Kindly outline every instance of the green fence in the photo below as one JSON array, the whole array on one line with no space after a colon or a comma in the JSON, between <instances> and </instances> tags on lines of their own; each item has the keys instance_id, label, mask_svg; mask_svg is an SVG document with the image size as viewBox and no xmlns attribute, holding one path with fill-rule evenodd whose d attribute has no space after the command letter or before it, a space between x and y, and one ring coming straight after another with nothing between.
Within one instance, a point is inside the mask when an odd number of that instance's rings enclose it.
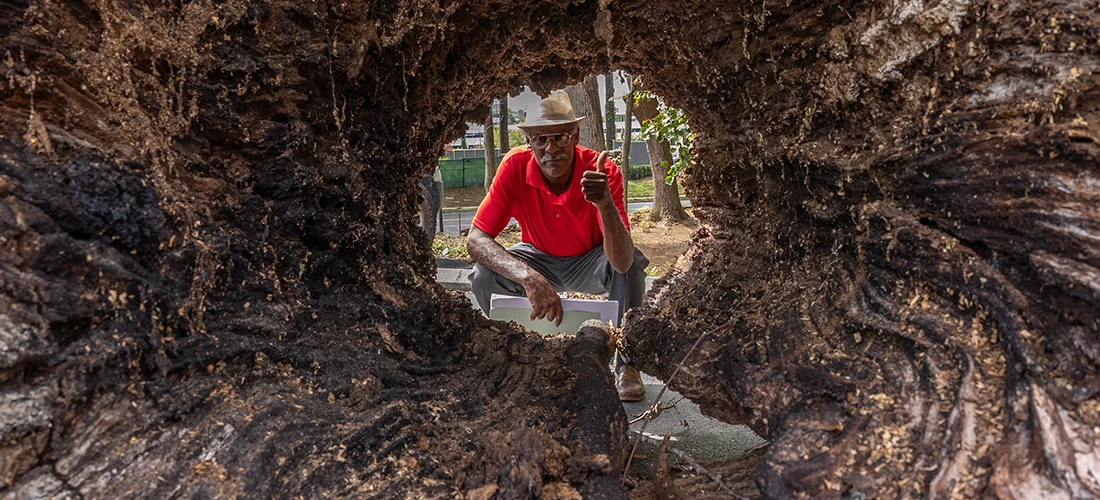
<instances>
[{"instance_id":1,"label":"green fence","mask_svg":"<svg viewBox=\"0 0 1100 500\"><path fill-rule=\"evenodd\" d=\"M457 188L483 185L485 177L485 160L482 158L470 158L472 159L450 160L440 160L439 164L444 186L444 188Z\"/></svg>"}]
</instances>

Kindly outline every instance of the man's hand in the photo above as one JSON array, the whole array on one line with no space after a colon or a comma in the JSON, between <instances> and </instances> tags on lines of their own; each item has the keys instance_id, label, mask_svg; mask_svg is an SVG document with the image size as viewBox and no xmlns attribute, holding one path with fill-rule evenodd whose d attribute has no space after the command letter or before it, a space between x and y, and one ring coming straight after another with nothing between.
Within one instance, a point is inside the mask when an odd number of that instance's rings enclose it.
<instances>
[{"instance_id":1,"label":"man's hand","mask_svg":"<svg viewBox=\"0 0 1100 500\"><path fill-rule=\"evenodd\" d=\"M525 290L532 307L531 320L544 318L549 321L555 321L555 326L560 326L563 316L563 309L560 297L544 276L532 269L528 271L527 275L521 283Z\"/></svg>"},{"instance_id":2,"label":"man's hand","mask_svg":"<svg viewBox=\"0 0 1100 500\"><path fill-rule=\"evenodd\" d=\"M607 177L605 165L607 155L607 151L600 153L596 163L596 171L585 171L580 182L582 192L584 195L585 200L597 206L597 208L603 207L612 202Z\"/></svg>"}]
</instances>

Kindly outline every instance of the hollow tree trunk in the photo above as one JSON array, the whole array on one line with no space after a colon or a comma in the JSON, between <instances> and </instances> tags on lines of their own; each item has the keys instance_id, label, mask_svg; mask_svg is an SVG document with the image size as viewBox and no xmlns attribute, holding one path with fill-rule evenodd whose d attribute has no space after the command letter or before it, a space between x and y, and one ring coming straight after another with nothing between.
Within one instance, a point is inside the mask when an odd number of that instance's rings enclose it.
<instances>
[{"instance_id":1,"label":"hollow tree trunk","mask_svg":"<svg viewBox=\"0 0 1100 500\"><path fill-rule=\"evenodd\" d=\"M766 497L1090 498L1100 495L1100 210L1100 75L1100 47L1082 35L1100 30L1096 8L1073 2L894 2L882 4L772 5L743 18L718 19L701 9L679 15L701 21L678 23L664 40L702 39L696 51L679 48L684 68L701 68L724 89L702 97L667 75L645 81L691 115L698 163L686 177L702 227L686 257L648 304L624 320L631 357L650 369L669 374L697 338L724 324L685 365L672 386L700 402L704 412L732 422L745 422L772 442L756 477Z\"/></svg>"},{"instance_id":2,"label":"hollow tree trunk","mask_svg":"<svg viewBox=\"0 0 1100 500\"><path fill-rule=\"evenodd\" d=\"M441 91L408 92L442 80L443 69L429 62L439 48L410 41L435 39L437 28L378 33L400 23L387 13L389 2L308 10L298 2L198 4L59 2L0 2L0 52L12 55L0 68L0 448L0 498L325 498L452 498L496 491L499 499L525 495L618 497L624 417L620 406L594 403L592 395L612 393L606 339L549 340L482 319L435 284L432 257L417 231L418 179L437 162L447 138L460 133L468 102L484 102L506 90L470 76L458 83L479 93L466 100ZM453 41L464 47L483 46L489 28ZM434 8L425 4L411 8L419 20ZM476 4L474 14L492 20L487 5Z\"/></svg>"},{"instance_id":3,"label":"hollow tree trunk","mask_svg":"<svg viewBox=\"0 0 1100 500\"><path fill-rule=\"evenodd\" d=\"M611 393L600 342L544 339L486 321L434 283L433 259L416 227L417 183L466 121L485 120L477 107L520 81L545 94L572 76L624 67L689 114L698 137L688 183L702 224L685 259L625 321L627 349L652 371L669 373L699 336L718 326L673 383L712 415L751 426L772 442L755 475L765 497L864 498L932 497L1085 498L1097 496L1100 374L1100 171L1100 49L1096 6L1079 2L721 2L441 3L417 1L338 4L316 9L300 2L0 2L0 358L0 495L50 497L453 497L617 495L619 416L591 411ZM572 22L522 26L541 15Z\"/></svg>"},{"instance_id":4,"label":"hollow tree trunk","mask_svg":"<svg viewBox=\"0 0 1100 500\"><path fill-rule=\"evenodd\" d=\"M580 124L580 145L599 151L604 151L606 147L604 141L601 111L597 80L595 75L589 75L582 82L566 87L565 91L569 95L576 117L584 116L585 118Z\"/></svg>"},{"instance_id":5,"label":"hollow tree trunk","mask_svg":"<svg viewBox=\"0 0 1100 500\"><path fill-rule=\"evenodd\" d=\"M682 221L690 218L680 202L678 182L674 179L671 184L665 182L669 167L673 163L673 159L668 142L649 138L645 139L650 161L650 166L654 188L654 199L651 215L651 219L655 221ZM632 111L639 122L644 122L655 118L658 114L658 101L653 98L637 99Z\"/></svg>"}]
</instances>

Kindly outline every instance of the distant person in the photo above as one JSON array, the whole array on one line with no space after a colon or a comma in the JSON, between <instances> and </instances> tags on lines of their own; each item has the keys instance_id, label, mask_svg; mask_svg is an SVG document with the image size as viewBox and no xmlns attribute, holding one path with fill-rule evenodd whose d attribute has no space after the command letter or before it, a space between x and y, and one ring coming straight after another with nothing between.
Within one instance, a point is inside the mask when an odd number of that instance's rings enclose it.
<instances>
[{"instance_id":1,"label":"distant person","mask_svg":"<svg viewBox=\"0 0 1100 500\"><path fill-rule=\"evenodd\" d=\"M532 306L532 319L544 318L560 325L564 313L558 292L608 293L610 299L618 301L618 317L620 321L626 310L641 304L645 285L646 257L634 246L624 205L622 175L614 163L606 161L606 155L578 145L579 123L584 117L576 117L567 94L555 93L540 102L538 113L532 110L519 127L524 133L527 146L514 148L503 158L494 180L475 216L467 240L468 253L478 262L470 278L472 290L480 307L488 314L492 294L527 296ZM645 391L638 371L628 365L617 352L614 369L620 398L626 402L644 399ZM520 223L522 242L506 250L495 239L513 217Z\"/></svg>"},{"instance_id":2,"label":"distant person","mask_svg":"<svg viewBox=\"0 0 1100 500\"><path fill-rule=\"evenodd\" d=\"M438 215L441 209L443 190L443 185L441 173L439 166L437 165L432 176L425 175L420 179L421 192L423 199L420 206L421 225L427 235L429 240L433 240L436 232L438 221Z\"/></svg>"}]
</instances>

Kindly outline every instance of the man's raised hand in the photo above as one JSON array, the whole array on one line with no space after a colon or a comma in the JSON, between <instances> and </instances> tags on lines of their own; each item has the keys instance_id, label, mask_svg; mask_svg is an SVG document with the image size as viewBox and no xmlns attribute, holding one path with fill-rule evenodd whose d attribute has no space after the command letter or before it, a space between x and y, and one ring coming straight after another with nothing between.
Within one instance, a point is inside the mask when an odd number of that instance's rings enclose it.
<instances>
[{"instance_id":1,"label":"man's raised hand","mask_svg":"<svg viewBox=\"0 0 1100 500\"><path fill-rule=\"evenodd\" d=\"M596 162L596 170L586 170L580 182L582 192L584 195L585 200L599 207L605 206L611 202L611 199L605 164L607 156L607 151L600 153Z\"/></svg>"}]
</instances>

